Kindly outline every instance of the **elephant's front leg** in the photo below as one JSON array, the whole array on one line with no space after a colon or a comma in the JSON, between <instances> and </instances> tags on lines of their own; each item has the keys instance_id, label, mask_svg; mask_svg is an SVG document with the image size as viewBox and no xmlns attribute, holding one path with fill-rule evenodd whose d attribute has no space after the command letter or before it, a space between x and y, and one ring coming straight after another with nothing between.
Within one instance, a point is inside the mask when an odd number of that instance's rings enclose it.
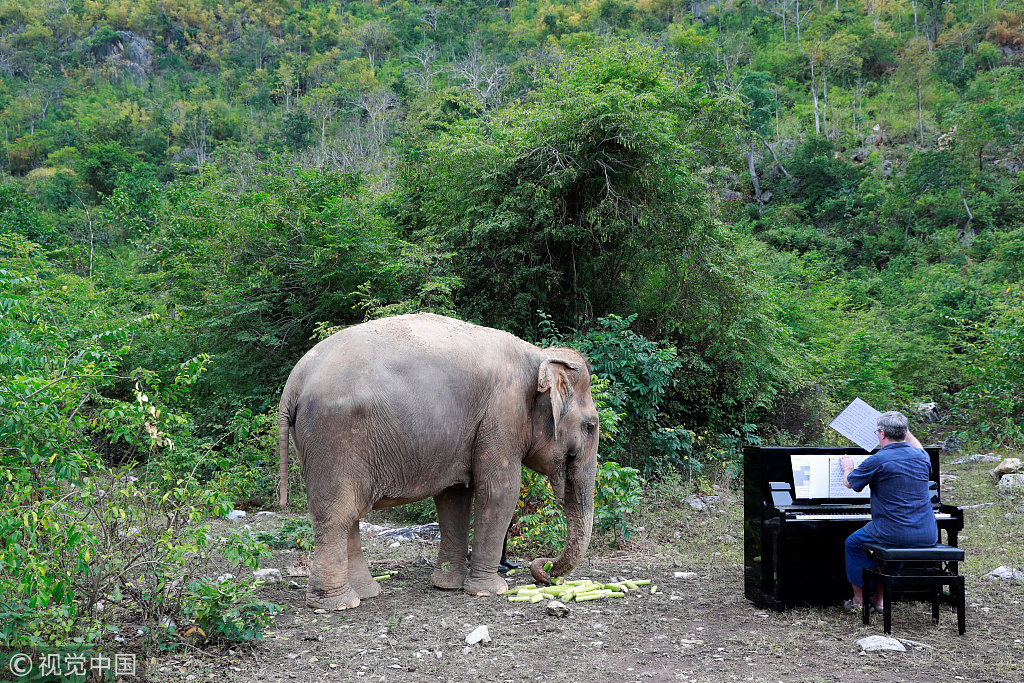
<instances>
[{"instance_id":1,"label":"elephant's front leg","mask_svg":"<svg viewBox=\"0 0 1024 683\"><path fill-rule=\"evenodd\" d=\"M432 584L440 589L463 589L467 573L466 557L468 550L468 539L473 491L464 484L458 484L443 491L434 498L437 511L441 537L436 568L431 577Z\"/></svg>"},{"instance_id":2,"label":"elephant's front leg","mask_svg":"<svg viewBox=\"0 0 1024 683\"><path fill-rule=\"evenodd\" d=\"M477 485L474 498L473 550L470 565L470 570L463 587L466 592L476 595L498 595L508 590L508 584L497 572L503 544L519 493L518 467L515 473L518 479L507 481L488 480Z\"/></svg>"}]
</instances>

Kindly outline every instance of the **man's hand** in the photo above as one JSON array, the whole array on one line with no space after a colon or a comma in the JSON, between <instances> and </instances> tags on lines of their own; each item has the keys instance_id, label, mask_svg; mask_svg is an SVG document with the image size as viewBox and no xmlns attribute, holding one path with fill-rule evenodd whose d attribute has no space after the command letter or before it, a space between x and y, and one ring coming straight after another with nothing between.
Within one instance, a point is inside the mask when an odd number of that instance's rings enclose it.
<instances>
[{"instance_id":1,"label":"man's hand","mask_svg":"<svg viewBox=\"0 0 1024 683\"><path fill-rule=\"evenodd\" d=\"M853 489L848 479L848 476L855 468L853 460L850 456L845 455L840 457L840 464L844 474L843 477L843 482L846 487Z\"/></svg>"}]
</instances>

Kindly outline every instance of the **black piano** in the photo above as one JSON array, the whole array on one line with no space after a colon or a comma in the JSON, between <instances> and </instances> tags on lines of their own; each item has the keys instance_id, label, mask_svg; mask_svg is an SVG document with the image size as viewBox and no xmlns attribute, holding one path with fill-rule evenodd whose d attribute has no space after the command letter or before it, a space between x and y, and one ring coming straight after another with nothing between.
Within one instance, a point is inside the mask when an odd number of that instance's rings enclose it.
<instances>
[{"instance_id":1,"label":"black piano","mask_svg":"<svg viewBox=\"0 0 1024 683\"><path fill-rule=\"evenodd\" d=\"M844 543L848 535L871 520L868 496L837 488L835 482L838 457L844 455L864 457L868 454L861 448L744 447L744 518L745 596L759 606L779 612L796 604L836 604L853 595L845 574ZM931 457L932 502L941 542L956 547L958 532L964 528L962 508L942 504L939 493L939 448L925 448ZM820 481L830 466L832 482ZM814 480L808 475L813 467L816 474Z\"/></svg>"}]
</instances>

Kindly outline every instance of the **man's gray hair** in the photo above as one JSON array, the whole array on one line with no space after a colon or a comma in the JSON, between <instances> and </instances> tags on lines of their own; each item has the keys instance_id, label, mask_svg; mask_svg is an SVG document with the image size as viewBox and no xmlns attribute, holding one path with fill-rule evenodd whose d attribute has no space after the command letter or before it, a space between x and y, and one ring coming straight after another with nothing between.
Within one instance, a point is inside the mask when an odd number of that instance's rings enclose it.
<instances>
[{"instance_id":1,"label":"man's gray hair","mask_svg":"<svg viewBox=\"0 0 1024 683\"><path fill-rule=\"evenodd\" d=\"M888 439L899 442L905 440L909 428L907 418L901 413L897 411L889 411L879 415L877 419L877 427L882 430Z\"/></svg>"}]
</instances>

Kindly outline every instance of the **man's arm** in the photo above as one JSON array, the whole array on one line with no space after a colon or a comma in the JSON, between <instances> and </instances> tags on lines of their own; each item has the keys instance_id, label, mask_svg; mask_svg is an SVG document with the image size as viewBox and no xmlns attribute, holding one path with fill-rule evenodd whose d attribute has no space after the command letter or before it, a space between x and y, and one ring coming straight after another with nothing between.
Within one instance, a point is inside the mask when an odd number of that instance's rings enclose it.
<instances>
[{"instance_id":1,"label":"man's arm","mask_svg":"<svg viewBox=\"0 0 1024 683\"><path fill-rule=\"evenodd\" d=\"M908 429L906 436L906 442L913 447L920 449L924 449L921 443Z\"/></svg>"}]
</instances>

